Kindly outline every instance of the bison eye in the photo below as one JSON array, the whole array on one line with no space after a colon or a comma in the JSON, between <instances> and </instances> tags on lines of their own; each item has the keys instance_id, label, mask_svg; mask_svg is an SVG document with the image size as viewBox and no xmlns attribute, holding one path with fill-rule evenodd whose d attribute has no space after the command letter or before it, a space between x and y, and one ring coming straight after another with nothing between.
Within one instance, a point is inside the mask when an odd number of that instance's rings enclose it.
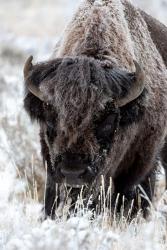
<instances>
[{"instance_id":1,"label":"bison eye","mask_svg":"<svg viewBox=\"0 0 167 250\"><path fill-rule=\"evenodd\" d=\"M95 135L98 142L101 146L102 148L109 149L114 134L116 130L118 125L119 115L119 110L115 108L112 104L113 103L108 103L106 106L105 110L94 120L94 125L93 123L94 131Z\"/></svg>"},{"instance_id":2,"label":"bison eye","mask_svg":"<svg viewBox=\"0 0 167 250\"><path fill-rule=\"evenodd\" d=\"M99 124L103 122L110 114L115 113L115 107L113 103L110 102L106 103L105 108L105 109L98 114L94 116L94 123Z\"/></svg>"},{"instance_id":3,"label":"bison eye","mask_svg":"<svg viewBox=\"0 0 167 250\"><path fill-rule=\"evenodd\" d=\"M101 143L103 141L110 141L110 139L112 139L113 134L116 129L116 125L117 115L114 113L113 113L110 115L104 120L99 124L95 125L95 135L99 143Z\"/></svg>"}]
</instances>

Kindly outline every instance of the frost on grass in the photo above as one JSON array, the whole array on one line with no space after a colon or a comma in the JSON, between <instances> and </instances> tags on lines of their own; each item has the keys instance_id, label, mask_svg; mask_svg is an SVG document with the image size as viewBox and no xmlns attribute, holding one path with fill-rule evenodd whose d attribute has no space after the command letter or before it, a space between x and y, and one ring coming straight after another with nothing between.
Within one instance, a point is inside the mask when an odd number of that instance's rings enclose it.
<instances>
[{"instance_id":1,"label":"frost on grass","mask_svg":"<svg viewBox=\"0 0 167 250\"><path fill-rule=\"evenodd\" d=\"M5 250L46 250L51 249L74 250L78 249L105 250L113 249L116 250L129 249L137 250L141 249L156 250L166 249L166 213L167 209L165 204L166 194L162 194L162 190L157 196L156 207L152 206L152 215L149 221L144 221L139 214L137 218L129 225L123 215L119 220L114 218L110 219L105 212L99 215L92 214L92 211L77 209L75 215L73 213L67 220L68 207L63 208L63 216L58 218L54 221L47 220L43 222L40 221L41 212L44 195L45 171L41 164L38 130L37 124L32 125L28 117L24 112L22 100L24 95L22 70L24 62L28 54L33 54L35 58L46 59L48 54L56 40L56 37L50 40L43 38L31 36L27 39L24 35L16 36L12 34L2 32L0 38L0 249ZM31 33L31 26L34 25L30 22L28 31ZM162 179L161 174L159 189L161 191ZM17 1L17 8L24 1ZM155 1L153 6L157 6L157 1ZM164 6L161 13L163 18ZM0 0L0 4L6 4ZM50 30L52 34L56 31ZM54 0L48 3L53 4ZM147 2L140 2L141 5Z\"/></svg>"},{"instance_id":2,"label":"frost on grass","mask_svg":"<svg viewBox=\"0 0 167 250\"><path fill-rule=\"evenodd\" d=\"M7 219L5 221L1 218L0 218L4 225L8 230L5 229L3 233L7 240L5 249L10 250L31 250L60 249L64 250L69 249L69 250L88 249L100 249L104 250L115 249L130 249L137 250L142 248L144 249L153 250L166 249L165 244L166 234L164 218L159 213L154 213L154 217L150 222L146 222L139 218L138 219L138 223L135 219L130 225L127 225L125 218L122 217L120 221L113 221L113 225L108 226L108 218L103 216L98 217L92 221L91 219L91 212L87 212L81 216L72 216L67 220L62 218L54 221L47 220L41 223L37 220L37 215L39 212L39 208L37 204L29 203L30 204L19 205L16 210L16 204L11 205L8 209Z\"/></svg>"}]
</instances>

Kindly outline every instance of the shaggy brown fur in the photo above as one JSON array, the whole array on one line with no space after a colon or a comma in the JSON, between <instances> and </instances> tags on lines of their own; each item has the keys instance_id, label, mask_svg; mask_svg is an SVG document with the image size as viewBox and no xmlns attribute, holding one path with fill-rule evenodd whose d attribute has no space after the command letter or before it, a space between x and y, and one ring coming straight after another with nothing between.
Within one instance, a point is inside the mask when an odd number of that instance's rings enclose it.
<instances>
[{"instance_id":1,"label":"shaggy brown fur","mask_svg":"<svg viewBox=\"0 0 167 250\"><path fill-rule=\"evenodd\" d=\"M128 202L134 198L135 185L142 184L151 200L151 192L147 177L154 179L154 171L157 157L163 145L166 134L167 112L167 72L165 64L160 54L161 47L157 50L146 24L140 12L126 1L114 0L97 2L85 0L80 7L66 31L62 40L53 56L53 60L35 66L25 81L30 81L40 88L45 101L43 102L28 92L25 98L25 106L31 117L40 120L42 151L44 159L48 164L48 191L46 195L46 213L50 216L55 197L54 186L57 173L56 164L60 161L60 157L67 151L80 155L91 155L93 175L89 190L85 190L87 197L92 194L95 200L99 192L99 182L102 174L106 181L106 189L110 175L113 180L115 192L126 196ZM121 108L114 106L114 100L127 95L134 82L135 75L127 72L134 72L133 59L138 61L144 70L145 78L145 89L139 97ZM143 210L148 205L143 200Z\"/></svg>"}]
</instances>

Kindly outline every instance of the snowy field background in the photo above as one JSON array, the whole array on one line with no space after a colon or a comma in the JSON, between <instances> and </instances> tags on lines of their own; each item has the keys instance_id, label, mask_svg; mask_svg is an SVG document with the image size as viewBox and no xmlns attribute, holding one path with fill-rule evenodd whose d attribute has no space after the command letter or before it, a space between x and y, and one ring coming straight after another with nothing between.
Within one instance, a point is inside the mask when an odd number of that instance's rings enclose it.
<instances>
[{"instance_id":1,"label":"snowy field background","mask_svg":"<svg viewBox=\"0 0 167 250\"><path fill-rule=\"evenodd\" d=\"M62 33L64 28L78 4L79 0L0 0L0 250L54 250L60 249L64 250L95 249L101 250L114 249L114 250L129 249L137 250L142 249L153 250L167 249L167 240L166 219L164 215L167 210L164 201L166 194L161 193L155 208L153 204L153 215L149 221L145 221L139 216L138 221L133 221L129 226L123 218L120 222L114 221L112 227L104 216L98 216L92 223L90 219L91 215L89 211L82 216L72 217L67 221L65 214L61 220L51 221L48 220L42 223L38 220L42 204L45 179L45 172L41 163L38 130L36 124L32 125L28 117L23 110L23 79L22 70L24 62L28 55L33 54L36 61L47 59L53 51L54 45ZM134 3L153 15L163 22L167 24L167 0L133 0ZM163 181L160 181L160 185L163 186Z\"/></svg>"}]
</instances>

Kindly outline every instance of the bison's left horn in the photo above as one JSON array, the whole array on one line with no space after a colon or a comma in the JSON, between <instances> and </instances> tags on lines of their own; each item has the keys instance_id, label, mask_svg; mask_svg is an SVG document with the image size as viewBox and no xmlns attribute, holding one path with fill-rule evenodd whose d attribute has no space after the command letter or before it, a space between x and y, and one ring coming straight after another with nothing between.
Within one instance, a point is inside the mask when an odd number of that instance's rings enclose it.
<instances>
[{"instance_id":1,"label":"bison's left horn","mask_svg":"<svg viewBox=\"0 0 167 250\"><path fill-rule=\"evenodd\" d=\"M134 60L134 64L136 68L136 72L134 73L135 77L135 81L131 83L133 84L132 85L129 91L129 92L124 98L117 100L116 105L119 107L125 106L127 104L139 97L142 92L143 92L144 88L144 73L139 64Z\"/></svg>"},{"instance_id":2,"label":"bison's left horn","mask_svg":"<svg viewBox=\"0 0 167 250\"><path fill-rule=\"evenodd\" d=\"M34 85L28 77L30 73L33 69L33 63L32 65L33 57L34 56L30 56L27 60L25 64L23 72L24 72L24 76L25 82L29 91L34 95L40 99L42 102L43 100L43 95L38 86Z\"/></svg>"}]
</instances>

